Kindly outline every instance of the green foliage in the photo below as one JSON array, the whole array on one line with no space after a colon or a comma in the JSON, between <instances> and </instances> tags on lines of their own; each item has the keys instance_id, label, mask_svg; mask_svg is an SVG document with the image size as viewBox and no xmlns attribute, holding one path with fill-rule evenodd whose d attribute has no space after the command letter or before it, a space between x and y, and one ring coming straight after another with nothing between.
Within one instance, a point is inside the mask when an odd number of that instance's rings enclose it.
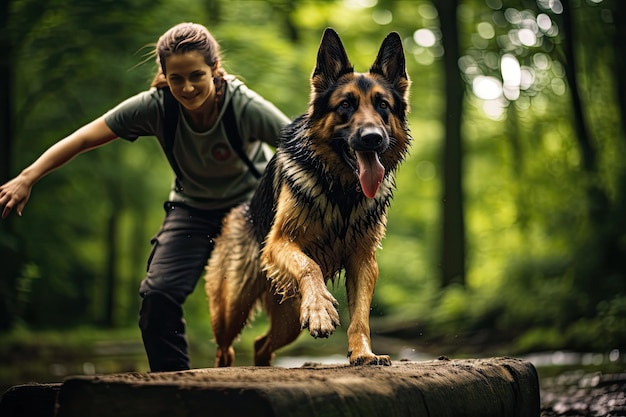
<instances>
[{"instance_id":1,"label":"green foliage","mask_svg":"<svg viewBox=\"0 0 626 417\"><path fill-rule=\"evenodd\" d=\"M577 318L559 326L548 323L531 328L516 341L517 349L524 352L551 349L557 350L568 349L587 351L606 352L608 346L618 347L623 346L625 342L624 335L626 331L626 300L624 296L618 296L602 302L597 306L596 314L591 318L583 317Z\"/></svg>"}]
</instances>

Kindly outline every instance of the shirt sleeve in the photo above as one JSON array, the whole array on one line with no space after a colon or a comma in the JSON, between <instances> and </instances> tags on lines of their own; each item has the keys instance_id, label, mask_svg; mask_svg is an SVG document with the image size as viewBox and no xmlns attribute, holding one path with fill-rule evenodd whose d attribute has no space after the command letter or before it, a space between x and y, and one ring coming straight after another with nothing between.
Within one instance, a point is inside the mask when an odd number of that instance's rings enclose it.
<instances>
[{"instance_id":1,"label":"shirt sleeve","mask_svg":"<svg viewBox=\"0 0 626 417\"><path fill-rule=\"evenodd\" d=\"M131 141L135 140L141 136L156 136L160 137L163 123L162 114L163 110L162 99L162 93L154 87L129 98L110 110L105 115L105 121L108 126L115 134L124 139Z\"/></svg>"}]
</instances>

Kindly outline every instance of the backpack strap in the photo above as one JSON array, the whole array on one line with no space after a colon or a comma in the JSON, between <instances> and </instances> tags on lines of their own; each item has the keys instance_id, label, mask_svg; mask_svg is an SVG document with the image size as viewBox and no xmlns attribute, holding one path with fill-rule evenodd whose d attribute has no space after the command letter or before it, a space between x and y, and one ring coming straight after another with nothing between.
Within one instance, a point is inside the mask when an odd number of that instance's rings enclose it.
<instances>
[{"instance_id":1,"label":"backpack strap","mask_svg":"<svg viewBox=\"0 0 626 417\"><path fill-rule=\"evenodd\" d=\"M261 177L261 173L256 168L248 156L243 148L243 140L240 135L237 127L236 120L231 99L227 105L224 112L223 119L226 135L233 150L237 153L240 158L248 167L250 171L257 179Z\"/></svg>"},{"instance_id":2,"label":"backpack strap","mask_svg":"<svg viewBox=\"0 0 626 417\"><path fill-rule=\"evenodd\" d=\"M179 109L180 105L173 95L168 87L163 88L164 100L164 149L166 156L176 175L176 185L178 189L182 189L179 179L182 178L182 173L173 153L173 148L176 129L179 117ZM237 126L231 99L227 104L223 118L226 135L230 145L244 163L246 164L250 171L257 179L261 177L261 173L256 168L248 156L243 148L243 140L240 135Z\"/></svg>"},{"instance_id":3,"label":"backpack strap","mask_svg":"<svg viewBox=\"0 0 626 417\"><path fill-rule=\"evenodd\" d=\"M180 105L176 99L173 96L169 88L166 87L162 89L164 97L164 150L167 158L176 175L176 189L181 191L182 187L179 180L182 178L182 172L174 156L173 149L175 134L178 123L180 109Z\"/></svg>"}]
</instances>

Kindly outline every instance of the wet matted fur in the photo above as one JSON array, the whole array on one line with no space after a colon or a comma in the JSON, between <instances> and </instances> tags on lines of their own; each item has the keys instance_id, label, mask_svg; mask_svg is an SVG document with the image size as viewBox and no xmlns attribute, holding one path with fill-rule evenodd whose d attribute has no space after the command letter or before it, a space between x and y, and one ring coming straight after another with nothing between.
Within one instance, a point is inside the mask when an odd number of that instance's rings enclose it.
<instances>
[{"instance_id":1,"label":"wet matted fur","mask_svg":"<svg viewBox=\"0 0 626 417\"><path fill-rule=\"evenodd\" d=\"M339 37L333 29L326 29L323 35L311 81L311 94L307 112L284 129L276 154L270 162L250 203L236 207L225 218L222 234L216 240L205 278L213 331L217 345L216 366L231 366L234 360L233 342L246 323L255 304L259 301L270 318L270 329L254 343L254 361L256 365L270 365L275 351L296 339L302 329L307 328L313 337L329 337L339 324L337 302L325 285L344 271L350 320L347 330L349 360L353 365L366 364L390 365L390 356L374 354L371 350L369 320L370 307L378 274L376 252L386 231L387 213L395 186L395 171L406 156L411 139L407 123L409 79L406 73L404 53L400 36L394 31L385 38L369 73L355 73Z\"/></svg>"}]
</instances>

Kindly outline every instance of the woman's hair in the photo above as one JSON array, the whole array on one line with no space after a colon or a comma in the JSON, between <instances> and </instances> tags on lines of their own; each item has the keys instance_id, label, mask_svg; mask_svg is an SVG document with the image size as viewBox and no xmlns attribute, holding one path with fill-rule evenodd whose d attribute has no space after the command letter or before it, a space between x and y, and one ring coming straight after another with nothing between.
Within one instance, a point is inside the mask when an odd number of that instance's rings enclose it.
<instances>
[{"instance_id":1,"label":"woman's hair","mask_svg":"<svg viewBox=\"0 0 626 417\"><path fill-rule=\"evenodd\" d=\"M207 64L213 69L213 77L221 79L225 75L225 71L220 65L220 51L219 44L210 33L207 28L202 25L193 23L181 23L167 30L159 39L156 46L156 60L158 68L155 77L152 82L151 87L163 87L167 86L165 75L165 60L172 55L196 51L203 55Z\"/></svg>"}]
</instances>

